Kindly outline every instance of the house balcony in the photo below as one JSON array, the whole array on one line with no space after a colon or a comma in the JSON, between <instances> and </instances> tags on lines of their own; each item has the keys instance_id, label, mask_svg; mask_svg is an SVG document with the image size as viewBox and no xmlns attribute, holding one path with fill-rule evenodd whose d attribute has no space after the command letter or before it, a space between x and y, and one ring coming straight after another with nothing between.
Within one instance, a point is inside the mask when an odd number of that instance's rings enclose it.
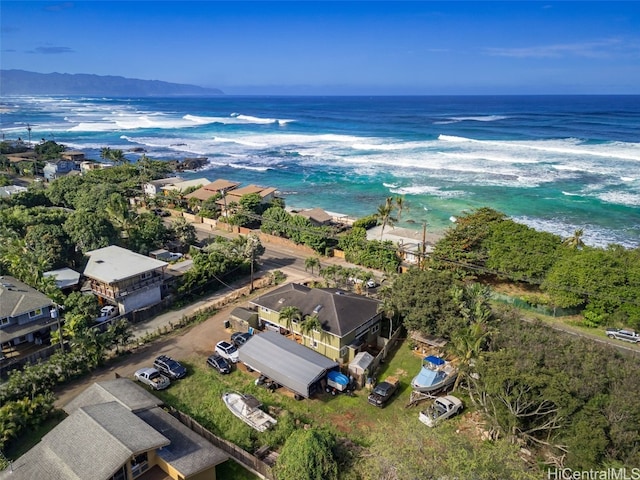
<instances>
[{"instance_id":1,"label":"house balcony","mask_svg":"<svg viewBox=\"0 0 640 480\"><path fill-rule=\"evenodd\" d=\"M143 290L160 286L164 278L160 276L155 276L151 278L127 285L106 284L92 280L91 283L91 289L93 293L101 297L117 303L122 298L128 295L134 294Z\"/></svg>"}]
</instances>

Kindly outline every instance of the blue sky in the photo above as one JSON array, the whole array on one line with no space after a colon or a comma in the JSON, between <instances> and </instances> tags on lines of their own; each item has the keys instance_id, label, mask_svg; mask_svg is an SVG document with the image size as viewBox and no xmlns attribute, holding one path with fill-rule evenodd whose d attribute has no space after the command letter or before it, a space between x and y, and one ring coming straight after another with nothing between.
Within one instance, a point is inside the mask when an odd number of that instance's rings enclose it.
<instances>
[{"instance_id":1,"label":"blue sky","mask_svg":"<svg viewBox=\"0 0 640 480\"><path fill-rule=\"evenodd\" d=\"M588 93L599 94L640 93L640 2L502 1L395 2L213 1L74 1L52 2L3 0L0 4L1 38L0 66L4 69L21 69L45 73L86 73L168 81L220 88L229 94L497 94Z\"/></svg>"}]
</instances>

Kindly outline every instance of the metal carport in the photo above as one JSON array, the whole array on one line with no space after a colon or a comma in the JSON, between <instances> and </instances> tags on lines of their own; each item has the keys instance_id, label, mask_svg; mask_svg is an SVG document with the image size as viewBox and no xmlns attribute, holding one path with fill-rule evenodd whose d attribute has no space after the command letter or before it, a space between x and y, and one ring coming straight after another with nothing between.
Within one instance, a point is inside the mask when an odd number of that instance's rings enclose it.
<instances>
[{"instance_id":1,"label":"metal carport","mask_svg":"<svg viewBox=\"0 0 640 480\"><path fill-rule=\"evenodd\" d=\"M239 360L245 364L299 395L308 398L317 391L318 383L324 376L328 370L338 367L337 363L310 349L275 332L265 330L265 332L254 335L239 349Z\"/></svg>"}]
</instances>

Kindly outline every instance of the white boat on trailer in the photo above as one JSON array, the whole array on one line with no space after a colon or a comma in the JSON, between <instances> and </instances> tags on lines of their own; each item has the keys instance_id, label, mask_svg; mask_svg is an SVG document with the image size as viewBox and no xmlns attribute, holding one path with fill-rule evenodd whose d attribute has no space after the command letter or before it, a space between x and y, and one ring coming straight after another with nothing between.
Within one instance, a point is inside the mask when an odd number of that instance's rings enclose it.
<instances>
[{"instance_id":1,"label":"white boat on trailer","mask_svg":"<svg viewBox=\"0 0 640 480\"><path fill-rule=\"evenodd\" d=\"M233 414L258 431L263 432L278 422L276 420L261 409L262 403L256 398L251 395L235 393L224 393L222 397L225 404Z\"/></svg>"},{"instance_id":2,"label":"white boat on trailer","mask_svg":"<svg viewBox=\"0 0 640 480\"><path fill-rule=\"evenodd\" d=\"M457 369L449 362L437 356L428 356L423 359L422 368L418 375L412 380L411 384L414 391L425 393L434 393L445 389L451 387L454 383L458 373Z\"/></svg>"}]
</instances>

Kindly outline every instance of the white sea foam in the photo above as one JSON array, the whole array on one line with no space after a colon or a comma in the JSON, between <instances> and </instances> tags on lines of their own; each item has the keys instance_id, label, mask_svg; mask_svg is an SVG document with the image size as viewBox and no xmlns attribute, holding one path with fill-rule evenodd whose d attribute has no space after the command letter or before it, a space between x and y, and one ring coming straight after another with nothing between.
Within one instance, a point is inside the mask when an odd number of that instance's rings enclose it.
<instances>
[{"instance_id":1,"label":"white sea foam","mask_svg":"<svg viewBox=\"0 0 640 480\"><path fill-rule=\"evenodd\" d=\"M619 235L615 232L605 228L590 224L583 225L573 224L562 218L547 219L524 216L515 216L512 220L526 225L538 231L544 231L558 235L563 238L567 238L573 235L575 231L579 229L583 230L583 240L586 245L597 247L606 247L611 244L616 243L624 246L627 248L638 248L638 243L634 243L628 240L621 239Z\"/></svg>"},{"instance_id":2,"label":"white sea foam","mask_svg":"<svg viewBox=\"0 0 640 480\"><path fill-rule=\"evenodd\" d=\"M466 192L459 190L443 190L439 187L420 185L411 186L389 189L389 192L400 195L428 195L445 198L461 197L466 195Z\"/></svg>"},{"instance_id":3,"label":"white sea foam","mask_svg":"<svg viewBox=\"0 0 640 480\"><path fill-rule=\"evenodd\" d=\"M495 121L502 120L509 118L508 116L498 115L487 115L485 116L468 116L454 117L450 117L444 120L434 121L433 124L437 125L450 124L462 122L466 121L489 122Z\"/></svg>"},{"instance_id":4,"label":"white sea foam","mask_svg":"<svg viewBox=\"0 0 640 480\"><path fill-rule=\"evenodd\" d=\"M640 193L613 191L607 192L603 192L596 195L599 199L605 202L613 204L630 206L632 207L636 207L640 206Z\"/></svg>"}]
</instances>

